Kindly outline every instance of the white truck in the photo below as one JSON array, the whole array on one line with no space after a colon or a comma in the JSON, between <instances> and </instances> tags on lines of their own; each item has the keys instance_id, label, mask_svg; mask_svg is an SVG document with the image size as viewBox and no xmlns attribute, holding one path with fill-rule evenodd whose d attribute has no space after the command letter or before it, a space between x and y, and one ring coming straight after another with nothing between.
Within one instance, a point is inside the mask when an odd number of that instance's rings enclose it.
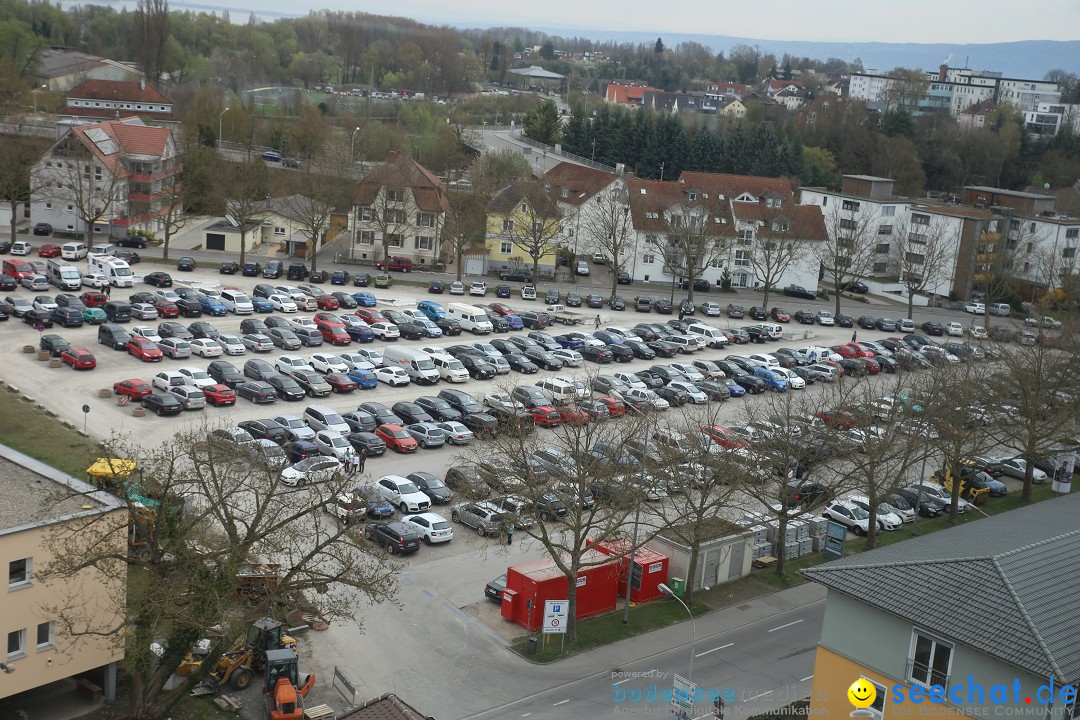
<instances>
[{"instance_id":1,"label":"white truck","mask_svg":"<svg viewBox=\"0 0 1080 720\"><path fill-rule=\"evenodd\" d=\"M389 346L384 351L384 366L391 367L398 366L405 370L413 382L420 384L437 384L440 378L440 373L430 355L425 352L406 347L396 346Z\"/></svg>"},{"instance_id":2,"label":"white truck","mask_svg":"<svg viewBox=\"0 0 1080 720\"><path fill-rule=\"evenodd\" d=\"M561 305L550 305L546 307L545 312L552 317L554 322L566 325L577 325L584 321L584 316L578 313L567 310L566 306Z\"/></svg>"}]
</instances>

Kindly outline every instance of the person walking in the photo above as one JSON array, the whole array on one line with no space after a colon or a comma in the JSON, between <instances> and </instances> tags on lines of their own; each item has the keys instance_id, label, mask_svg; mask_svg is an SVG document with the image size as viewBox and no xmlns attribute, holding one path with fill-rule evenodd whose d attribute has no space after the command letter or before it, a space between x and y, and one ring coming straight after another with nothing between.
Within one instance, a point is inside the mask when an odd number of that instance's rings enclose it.
<instances>
[{"instance_id":1,"label":"person walking","mask_svg":"<svg viewBox=\"0 0 1080 720\"><path fill-rule=\"evenodd\" d=\"M355 473L355 453L351 451L346 451L343 459L346 473L351 478Z\"/></svg>"},{"instance_id":2,"label":"person walking","mask_svg":"<svg viewBox=\"0 0 1080 720\"><path fill-rule=\"evenodd\" d=\"M510 521L507 527L507 545L512 545L512 539L515 529L514 521Z\"/></svg>"},{"instance_id":3,"label":"person walking","mask_svg":"<svg viewBox=\"0 0 1080 720\"><path fill-rule=\"evenodd\" d=\"M365 467L367 455L367 451L363 447L356 450L354 455L358 473L362 473L365 471Z\"/></svg>"},{"instance_id":4,"label":"person walking","mask_svg":"<svg viewBox=\"0 0 1080 720\"><path fill-rule=\"evenodd\" d=\"M111 284L106 284L104 287L104 292L107 298L111 299Z\"/></svg>"},{"instance_id":5,"label":"person walking","mask_svg":"<svg viewBox=\"0 0 1080 720\"><path fill-rule=\"evenodd\" d=\"M678 316L678 320L681 322L684 320L685 316L685 311L681 308Z\"/></svg>"},{"instance_id":6,"label":"person walking","mask_svg":"<svg viewBox=\"0 0 1080 720\"><path fill-rule=\"evenodd\" d=\"M599 330L601 326L601 319L599 314L597 314L595 318L595 329Z\"/></svg>"},{"instance_id":7,"label":"person walking","mask_svg":"<svg viewBox=\"0 0 1080 720\"><path fill-rule=\"evenodd\" d=\"M857 341L857 330L853 332L851 342L854 343Z\"/></svg>"}]
</instances>

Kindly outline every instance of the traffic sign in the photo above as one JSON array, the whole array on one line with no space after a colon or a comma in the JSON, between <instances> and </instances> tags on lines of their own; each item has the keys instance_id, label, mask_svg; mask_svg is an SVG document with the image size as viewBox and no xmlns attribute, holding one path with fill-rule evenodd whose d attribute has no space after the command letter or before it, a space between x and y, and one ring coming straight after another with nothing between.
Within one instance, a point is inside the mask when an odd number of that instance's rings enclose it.
<instances>
[{"instance_id":1,"label":"traffic sign","mask_svg":"<svg viewBox=\"0 0 1080 720\"><path fill-rule=\"evenodd\" d=\"M672 705L685 710L691 710L694 704L694 695L696 687L691 681L677 674L674 674L674 685L672 697Z\"/></svg>"},{"instance_id":2,"label":"traffic sign","mask_svg":"<svg viewBox=\"0 0 1080 720\"><path fill-rule=\"evenodd\" d=\"M568 609L568 602L565 600L545 600L545 607L542 630L546 634L565 634L567 631Z\"/></svg>"}]
</instances>

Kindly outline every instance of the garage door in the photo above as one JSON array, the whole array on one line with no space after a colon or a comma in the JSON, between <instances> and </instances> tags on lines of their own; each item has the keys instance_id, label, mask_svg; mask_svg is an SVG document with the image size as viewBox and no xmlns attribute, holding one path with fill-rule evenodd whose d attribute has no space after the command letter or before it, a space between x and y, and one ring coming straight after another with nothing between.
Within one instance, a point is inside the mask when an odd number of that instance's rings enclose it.
<instances>
[{"instance_id":1,"label":"garage door","mask_svg":"<svg viewBox=\"0 0 1080 720\"><path fill-rule=\"evenodd\" d=\"M464 273L467 275L471 275L480 276L484 275L484 258L474 258L470 257L465 259L465 266Z\"/></svg>"},{"instance_id":2,"label":"garage door","mask_svg":"<svg viewBox=\"0 0 1080 720\"><path fill-rule=\"evenodd\" d=\"M206 233L206 239L205 248L209 250L225 250L225 235L216 233Z\"/></svg>"}]
</instances>

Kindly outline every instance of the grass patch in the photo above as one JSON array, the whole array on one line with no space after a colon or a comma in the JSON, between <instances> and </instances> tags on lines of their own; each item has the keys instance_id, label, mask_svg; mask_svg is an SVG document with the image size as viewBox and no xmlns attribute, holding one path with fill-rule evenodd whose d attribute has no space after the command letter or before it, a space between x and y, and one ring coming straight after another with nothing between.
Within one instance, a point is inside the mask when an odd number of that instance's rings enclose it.
<instances>
[{"instance_id":1,"label":"grass patch","mask_svg":"<svg viewBox=\"0 0 1080 720\"><path fill-rule=\"evenodd\" d=\"M679 602L669 599L663 599L630 608L630 623L623 625L623 610L579 622L577 630L578 640L573 643L567 642L564 649L560 650L562 639L553 635L545 642L545 638L539 637L536 655L528 655L528 638L523 638L511 645L511 650L529 660L541 664L556 661L587 650L675 624L687 619L687 612ZM695 617L709 611L710 607L695 600L690 607Z\"/></svg>"},{"instance_id":2,"label":"grass patch","mask_svg":"<svg viewBox=\"0 0 1080 720\"><path fill-rule=\"evenodd\" d=\"M54 414L15 394L9 387L3 386L0 392L6 410L0 413L0 441L9 446L27 455L50 465L77 478L85 478L85 471L92 460L102 455L102 449L98 443L59 421Z\"/></svg>"}]
</instances>

